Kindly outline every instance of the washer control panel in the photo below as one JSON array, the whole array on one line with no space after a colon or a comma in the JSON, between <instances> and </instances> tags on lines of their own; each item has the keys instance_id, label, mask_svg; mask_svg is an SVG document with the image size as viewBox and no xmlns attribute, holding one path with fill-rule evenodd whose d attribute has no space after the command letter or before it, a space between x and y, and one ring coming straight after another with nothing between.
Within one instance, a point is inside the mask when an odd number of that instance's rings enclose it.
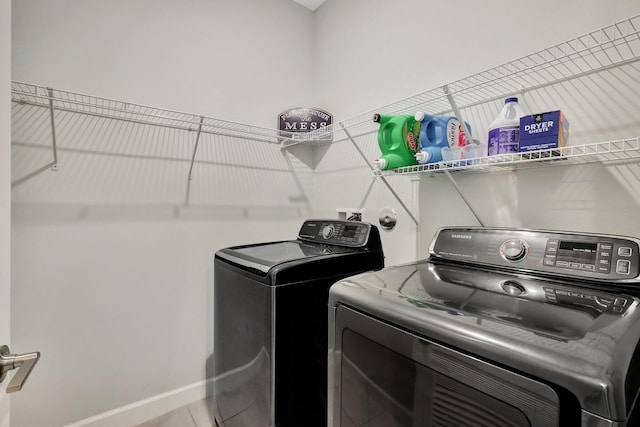
<instances>
[{"instance_id":1,"label":"washer control panel","mask_svg":"<svg viewBox=\"0 0 640 427\"><path fill-rule=\"evenodd\" d=\"M578 278L585 278L598 281L639 282L640 266L639 240L629 237L554 231L470 227L466 228L443 228L438 231L431 245L430 251L431 257L477 264L504 267Z\"/></svg>"},{"instance_id":2,"label":"washer control panel","mask_svg":"<svg viewBox=\"0 0 640 427\"><path fill-rule=\"evenodd\" d=\"M307 220L303 225L300 230L298 237L303 240L334 245L354 247L363 247L367 245L371 231L371 225L367 223L352 221L328 220Z\"/></svg>"}]
</instances>

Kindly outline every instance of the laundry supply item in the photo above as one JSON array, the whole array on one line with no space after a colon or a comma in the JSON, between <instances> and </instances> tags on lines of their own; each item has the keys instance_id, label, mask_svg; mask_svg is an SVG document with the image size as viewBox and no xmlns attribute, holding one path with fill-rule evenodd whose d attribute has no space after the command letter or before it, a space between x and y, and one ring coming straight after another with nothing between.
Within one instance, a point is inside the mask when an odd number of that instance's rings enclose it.
<instances>
[{"instance_id":1,"label":"laundry supply item","mask_svg":"<svg viewBox=\"0 0 640 427\"><path fill-rule=\"evenodd\" d=\"M438 162L443 160L442 149L449 147L463 147L468 145L468 139L457 118L452 116L435 116L429 115L423 112L417 112L414 117L416 121L420 121L419 150L416 154L416 160L421 164ZM471 129L469 124L465 123L470 133Z\"/></svg>"},{"instance_id":2,"label":"laundry supply item","mask_svg":"<svg viewBox=\"0 0 640 427\"><path fill-rule=\"evenodd\" d=\"M505 104L497 118L493 121L489 127L488 138L488 156L501 154L519 152L519 138L520 118L525 115L518 103L518 98L512 97L505 100Z\"/></svg>"},{"instance_id":3,"label":"laundry supply item","mask_svg":"<svg viewBox=\"0 0 640 427\"><path fill-rule=\"evenodd\" d=\"M545 112L521 117L520 122L519 151L524 152L553 149L568 145L569 129L569 123L561 111L557 111Z\"/></svg>"},{"instance_id":4,"label":"laundry supply item","mask_svg":"<svg viewBox=\"0 0 640 427\"><path fill-rule=\"evenodd\" d=\"M374 160L374 166L382 170L386 170L406 166L416 165L416 161L415 154L418 149L418 141L420 129L420 122L416 121L413 115L389 115L375 114L372 120L380 125L378 132L378 143L381 153L378 159Z\"/></svg>"}]
</instances>

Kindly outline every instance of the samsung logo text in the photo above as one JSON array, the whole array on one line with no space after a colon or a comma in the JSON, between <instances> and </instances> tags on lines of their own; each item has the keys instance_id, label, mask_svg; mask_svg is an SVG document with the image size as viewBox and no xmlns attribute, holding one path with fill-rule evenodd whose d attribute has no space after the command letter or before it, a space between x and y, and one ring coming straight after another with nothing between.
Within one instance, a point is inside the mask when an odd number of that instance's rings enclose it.
<instances>
[{"instance_id":1,"label":"samsung logo text","mask_svg":"<svg viewBox=\"0 0 640 427\"><path fill-rule=\"evenodd\" d=\"M451 238L456 239L465 239L469 240L472 239L473 236L472 235L460 234L455 234L455 233L451 235Z\"/></svg>"}]
</instances>

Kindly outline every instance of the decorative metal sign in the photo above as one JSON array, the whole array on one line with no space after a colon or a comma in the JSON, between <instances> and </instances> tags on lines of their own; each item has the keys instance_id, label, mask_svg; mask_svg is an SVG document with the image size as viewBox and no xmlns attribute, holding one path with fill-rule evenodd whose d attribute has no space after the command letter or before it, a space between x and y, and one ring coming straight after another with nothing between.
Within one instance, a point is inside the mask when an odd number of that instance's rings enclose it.
<instances>
[{"instance_id":1,"label":"decorative metal sign","mask_svg":"<svg viewBox=\"0 0 640 427\"><path fill-rule=\"evenodd\" d=\"M300 133L316 131L325 129L332 124L333 120L332 114L318 108L304 107L298 107L282 112L279 116L279 125L278 129L283 132ZM318 136L317 140L332 141L332 132L327 132Z\"/></svg>"}]
</instances>

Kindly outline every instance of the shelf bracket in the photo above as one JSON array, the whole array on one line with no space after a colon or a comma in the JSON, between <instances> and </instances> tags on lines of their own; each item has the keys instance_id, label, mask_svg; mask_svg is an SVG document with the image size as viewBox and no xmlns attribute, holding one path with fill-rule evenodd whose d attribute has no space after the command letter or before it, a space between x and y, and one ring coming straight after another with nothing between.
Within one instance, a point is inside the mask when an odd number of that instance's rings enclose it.
<instances>
[{"instance_id":1,"label":"shelf bracket","mask_svg":"<svg viewBox=\"0 0 640 427\"><path fill-rule=\"evenodd\" d=\"M53 152L53 161L51 167L52 170L56 171L58 170L57 149L56 139L55 124L54 114L53 95L53 88L47 88L49 101L50 119L51 125L51 129Z\"/></svg>"},{"instance_id":2,"label":"shelf bracket","mask_svg":"<svg viewBox=\"0 0 640 427\"><path fill-rule=\"evenodd\" d=\"M462 116L453 96L450 91L448 85L444 85L442 88L449 102L451 107L454 114L458 120L462 129L467 137L469 143L473 143L472 135L467 126Z\"/></svg>"},{"instance_id":3,"label":"shelf bracket","mask_svg":"<svg viewBox=\"0 0 640 427\"><path fill-rule=\"evenodd\" d=\"M311 211L311 207L309 199L306 194L304 187L300 179L290 158L287 150L282 150L280 151L283 156L288 166L292 176L295 185L299 192L300 196L292 197L290 195L289 199L291 202L296 201L300 201L304 202L306 208L309 213Z\"/></svg>"},{"instance_id":4,"label":"shelf bracket","mask_svg":"<svg viewBox=\"0 0 640 427\"><path fill-rule=\"evenodd\" d=\"M480 217L471 204L462 193L460 188L449 171L445 169L444 173L451 182L455 189L457 193L461 198L474 216L480 225L480 226L485 227L485 224Z\"/></svg>"},{"instance_id":5,"label":"shelf bracket","mask_svg":"<svg viewBox=\"0 0 640 427\"><path fill-rule=\"evenodd\" d=\"M361 202L357 208L361 210L364 209L364 206L370 194L372 189L375 182L375 181L373 178L370 182L369 186Z\"/></svg>"},{"instance_id":6,"label":"shelf bracket","mask_svg":"<svg viewBox=\"0 0 640 427\"><path fill-rule=\"evenodd\" d=\"M459 122L462 129L467 137L468 143L474 143L471 132L469 130L462 116L453 96L450 91L448 85L444 85L442 88L446 96L455 115ZM449 171L445 169L445 174L451 182L457 192L481 226L484 227L484 223L471 204L462 193L460 188L457 184Z\"/></svg>"},{"instance_id":7,"label":"shelf bracket","mask_svg":"<svg viewBox=\"0 0 640 427\"><path fill-rule=\"evenodd\" d=\"M53 88L47 88L47 93L50 115L51 131L52 139L53 161L22 177L11 183L11 188L15 187L48 170L58 171L58 165L57 150L55 126L53 95Z\"/></svg>"},{"instance_id":8,"label":"shelf bracket","mask_svg":"<svg viewBox=\"0 0 640 427\"><path fill-rule=\"evenodd\" d=\"M401 206L406 212L415 224L417 229L419 229L419 222L385 178L385 177L380 174L380 172L373 167L366 156L362 151L353 138L342 123L340 124L348 139L352 144L368 166L374 174L375 178L379 178L385 185ZM369 187L367 194L371 191L371 187Z\"/></svg>"},{"instance_id":9,"label":"shelf bracket","mask_svg":"<svg viewBox=\"0 0 640 427\"><path fill-rule=\"evenodd\" d=\"M198 147L203 124L204 117L200 115L200 119L196 137L195 142L194 148L190 165L188 176L187 187L185 201L185 207L188 207L189 203L190 191L190 187L192 179L192 174L196 155Z\"/></svg>"}]
</instances>

